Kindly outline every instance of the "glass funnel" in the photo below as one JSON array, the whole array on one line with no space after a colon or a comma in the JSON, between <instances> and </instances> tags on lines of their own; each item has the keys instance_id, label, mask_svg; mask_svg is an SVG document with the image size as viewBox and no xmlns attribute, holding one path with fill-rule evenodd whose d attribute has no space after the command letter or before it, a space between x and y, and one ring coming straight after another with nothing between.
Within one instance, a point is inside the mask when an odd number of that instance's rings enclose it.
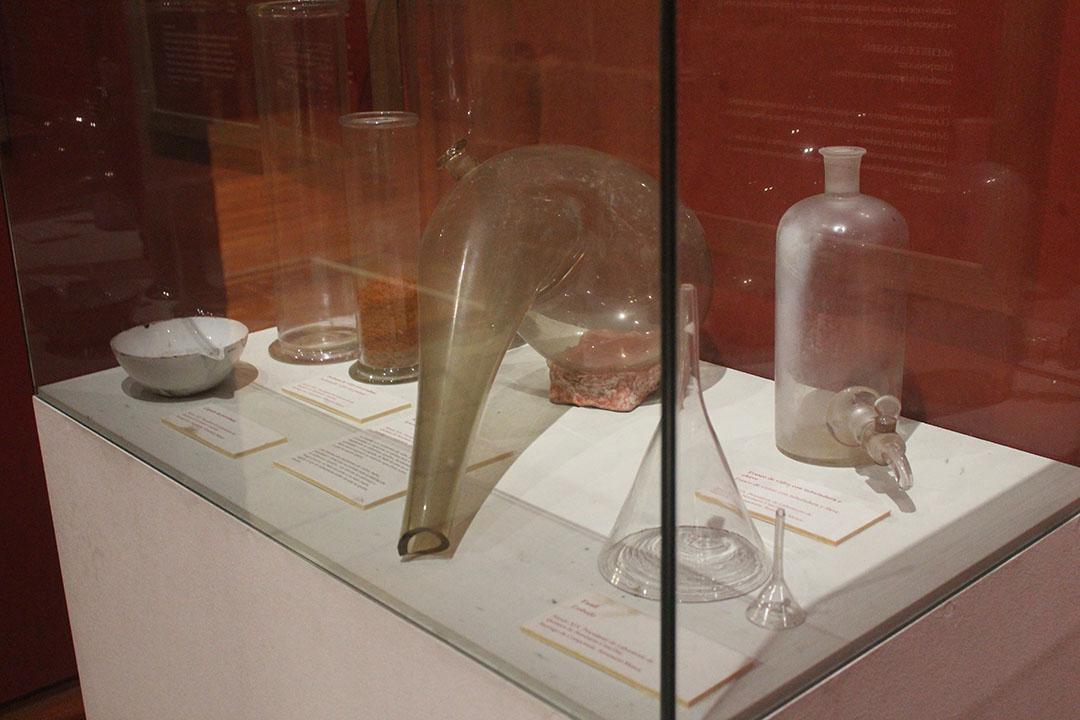
<instances>
[{"instance_id":1,"label":"glass funnel","mask_svg":"<svg viewBox=\"0 0 1080 720\"><path fill-rule=\"evenodd\" d=\"M784 539L786 511L781 507L776 510L774 524L773 562L770 580L763 588L755 600L747 609L745 613L748 620L756 625L771 630L780 630L793 628L802 624L806 618L805 610L800 606L784 580L783 568Z\"/></svg>"},{"instance_id":2,"label":"glass funnel","mask_svg":"<svg viewBox=\"0 0 1080 720\"><path fill-rule=\"evenodd\" d=\"M743 503L707 413L702 394L698 361L700 328L696 306L696 290L691 284L682 284L679 294L678 360L676 426L676 490L677 546L676 591L679 602L701 602L726 599L748 593L762 584L770 574L761 539ZM649 445L634 483L597 562L602 575L620 590L642 597L660 600L660 546L661 530L660 497L661 434L659 426ZM705 501L700 494L706 491L720 502Z\"/></svg>"}]
</instances>

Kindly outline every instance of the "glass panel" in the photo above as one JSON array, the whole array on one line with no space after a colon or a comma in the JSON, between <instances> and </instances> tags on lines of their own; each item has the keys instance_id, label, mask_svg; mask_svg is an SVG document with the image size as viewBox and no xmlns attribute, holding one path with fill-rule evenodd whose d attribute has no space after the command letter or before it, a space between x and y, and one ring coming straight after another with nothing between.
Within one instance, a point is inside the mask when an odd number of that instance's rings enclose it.
<instances>
[{"instance_id":1,"label":"glass panel","mask_svg":"<svg viewBox=\"0 0 1080 720\"><path fill-rule=\"evenodd\" d=\"M583 1L418 0L320 3L348 9L326 43L296 33L291 67L337 98L340 113L414 112L418 177L397 223L409 212L440 239L487 233L486 245L430 244L474 274L469 306L498 327L473 337L445 368L423 354L451 340L423 341L465 317L438 304L454 263L419 264L418 279L358 257L349 245L366 230L354 207L375 201L333 173L356 172L357 153L336 125L295 120L291 139L315 167L290 179L297 192L275 195L264 159L249 3L226 0L112 0L96 3L0 2L4 136L0 163L35 380L41 397L220 506L576 718L653 718L656 697L520 630L557 606L591 592L656 619L659 603L621 592L598 572L597 558L639 469L660 415L655 395L630 412L568 406L596 399L574 376L618 388L610 405L635 404L656 371L653 217L659 168L657 4ZM772 547L768 491L783 481L853 500L857 528L807 526L807 508L787 507L785 581L808 615L798 628L772 634L744 617L757 591L727 601L680 604L677 623L700 640L680 640L679 665L705 687L679 717L751 716L775 707L1076 511L1080 497L1080 270L1070 221L1080 205L1072 170L1080 159L1074 87L1080 68L1080 32L1073 2L914 0L902 6L867 1L825 5L764 0L712 0L679 4L679 226L708 242L680 248L681 276L697 285L702 312L700 383L708 415L768 554ZM773 434L778 224L790 206L825 189L820 147L863 146L860 191L897 209L908 238L865 255L841 244L824 266L823 297L832 284L848 299L876 295L867 273L905 305L902 389L831 388L852 441L901 438L915 484L905 491L869 444L854 468L802 463L777 451ZM417 383L364 384L349 376L353 361L287 363L270 353L283 318L281 273L308 277L316 300L324 287L356 284L361 336L396 325L371 322L365 273L394 278L377 292L420 289L416 319L404 300L405 337L420 324L422 373L446 381L462 366L473 402L461 423L421 421L416 432L428 460L442 458L436 436L458 451L454 494L428 483L443 515L403 521L405 477ZM204 392L178 398L152 392L119 367L108 341L126 328L206 315L240 320L250 331L233 375ZM325 444L333 455L378 455L377 483L398 484L381 494L358 482L330 493L312 473L326 471ZM261 425L240 435L266 442L218 450L190 439L206 407ZM542 220L512 225L501 239L488 221L511 202L491 189L502 171ZM231 361L211 321L181 323L198 356ZM612 245L586 252L575 244L583 217L598 207ZM575 182L541 183L571 160L533 148L539 144L587 147L569 156L585 168ZM293 245L285 241L291 198L334 219L305 219ZM605 282L634 302L617 310L589 292ZM628 191L594 205L580 185ZM402 171L409 151L381 153ZM849 307L833 328L859 327ZM862 412L883 432L862 436ZM655 624L635 635L654 649ZM465 390L456 390L447 407L461 412ZM724 502L706 487L693 501ZM627 245L640 252L635 265L619 254ZM572 289L567 277L596 280ZM462 451L478 417L470 454Z\"/></svg>"},{"instance_id":2,"label":"glass panel","mask_svg":"<svg viewBox=\"0 0 1080 720\"><path fill-rule=\"evenodd\" d=\"M656 697L541 641L520 628L587 592L621 599L595 568L607 528L565 514L565 504L527 496L534 474L552 463L551 444L619 434L629 416L650 429L656 418L583 408L584 424L555 427L570 407L550 402L547 357L559 355L570 373L628 352L640 361L631 371L650 377L657 364L655 333L657 142L656 8L653 4L468 2L464 0L371 1L301 0L256 10L233 0L116 0L98 3L2 3L3 74L7 137L0 161L23 297L30 352L39 396L253 526L575 717L655 718ZM521 332L541 353L514 341L488 394L477 397L484 416L455 497L447 499L449 553L400 561L404 495L417 385L382 333L416 333L444 266L420 267L420 300L403 301L392 322L379 317L388 296L419 281L375 256L368 234L375 221L391 223L368 209L395 197L394 227L465 220L492 228L520 186L536 206L560 207L552 216L528 217L489 241L466 240L469 270L491 266L504 294L462 296L485 322L509 314L499 329L511 340L519 319L506 310L532 271L542 307L523 294L513 312L534 309ZM285 342L284 329L313 327L313 312L345 326L341 286L355 283L364 367L396 365L405 382L363 383L349 376L354 363L313 342ZM192 369L170 360L160 375L140 353L170 354L177 335L187 342L198 367L240 359L226 380L207 389L169 384ZM486 189L478 205L463 191L462 209L438 216L435 205L465 183L462 173L491 178L492 157L537 145L585 148L545 151L494 166L516 178ZM414 112L413 149L391 138L373 152L356 127L357 113ZM483 384L498 366L499 346L485 360L450 366L445 376ZM624 312L601 318L585 291L634 289ZM609 512L616 514L648 438L626 459ZM369 464L327 480L326 452ZM373 196L363 177L400 178L400 191ZM561 249L566 257L535 252L514 274L508 269L530 244ZM591 280L588 269L609 281L563 292L564 274ZM243 323L251 333L240 346L235 327L202 316L224 316ZM615 212L598 193L607 190L632 193ZM225 440L220 434L231 418L257 423ZM580 238L616 242L581 256ZM642 324L625 338L611 330L618 323ZM461 139L468 140L460 155L435 163ZM574 343L586 328L602 334L577 348ZM127 329L116 345L125 365L119 368L109 340ZM630 603L656 618L657 602ZM655 626L641 639L648 648L659 643ZM415 433L425 438L432 421L420 420ZM336 403L348 395L367 411ZM469 351L491 344L485 331ZM421 555L415 538L402 549ZM417 261L401 248L400 263Z\"/></svg>"},{"instance_id":3,"label":"glass panel","mask_svg":"<svg viewBox=\"0 0 1080 720\"><path fill-rule=\"evenodd\" d=\"M728 621L760 664L714 702L710 718L767 708L920 612L1040 532L1075 513L1080 492L1080 380L1077 349L1080 269L1070 218L1079 209L1075 180L1065 176L1078 151L1075 91L1078 62L1075 2L999 0L976 5L948 0L895 4L864 2L833 4L720 0L680 4L679 31L680 193L707 229L716 284L703 338L703 358L731 369L715 386L745 382L762 394L711 412L734 472L763 493L782 481L850 495L889 516L834 546L792 531L800 522L788 506L784 579L808 615L799 629L773 633L747 629L733 610ZM837 442L848 422L829 427L825 409L846 385L876 385L873 395L847 394L831 406L837 412L882 412L878 395L897 394L902 418L895 427L910 462L912 488L901 491L893 470L874 464L849 431L847 445ZM831 146L865 147L856 191L877 199L851 217L842 200L830 200L821 149ZM806 424L820 432L821 443L800 447L785 429ZM774 437L771 378L804 386L776 398ZM903 343L890 342L894 321L897 306L907 327ZM906 239L893 218L885 228L885 202L906 222Z\"/></svg>"}]
</instances>

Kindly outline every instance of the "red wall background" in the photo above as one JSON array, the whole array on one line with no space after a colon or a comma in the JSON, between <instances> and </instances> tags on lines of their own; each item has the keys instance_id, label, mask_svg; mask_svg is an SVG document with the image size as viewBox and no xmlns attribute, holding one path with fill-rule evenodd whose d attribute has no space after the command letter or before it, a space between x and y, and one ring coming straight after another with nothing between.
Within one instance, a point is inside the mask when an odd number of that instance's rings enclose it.
<instances>
[{"instance_id":1,"label":"red wall background","mask_svg":"<svg viewBox=\"0 0 1080 720\"><path fill-rule=\"evenodd\" d=\"M839 4L808 0L685 0L679 3L679 131L680 195L701 219L711 247L715 285L704 345L706 359L765 376L772 374L775 227L787 206L822 189L821 146L847 144L865 145L862 191L889 201L906 217L911 233L911 265L904 401L906 415L1076 464L1080 462L1080 250L1074 219L1080 207L1079 184L1070 174L1080 154L1078 100L1080 89L1080 2L997 0L975 4L953 0L915 0L901 5L875 0ZM436 155L467 127L479 158L525 142L563 142L590 146L622 157L657 174L657 9L655 4L595 0L530 3L474 3L446 1L411 3L428 14L408 51L422 55L413 101L428 121L454 130L432 139L429 152Z\"/></svg>"},{"instance_id":2,"label":"red wall background","mask_svg":"<svg viewBox=\"0 0 1080 720\"><path fill-rule=\"evenodd\" d=\"M0 348L0 362L5 380L0 389L0 405L5 411L5 430L0 441L0 462L3 468L0 487L4 500L0 504L0 679L0 704L75 675L76 667L49 506L31 402L32 386L28 357L22 344L23 324L19 314L15 272L5 223L0 232L0 332L12 341ZM5 206L0 196L0 210Z\"/></svg>"},{"instance_id":3,"label":"red wall background","mask_svg":"<svg viewBox=\"0 0 1080 720\"><path fill-rule=\"evenodd\" d=\"M821 189L820 146L841 143L867 146L862 188L898 207L911 227L912 265L904 403L907 415L1073 463L1080 463L1080 250L1075 229L1080 197L1075 170L1080 156L1080 0L911 0L901 5L877 0L684 0L679 3L680 193L703 223L712 252L715 287L707 319L706 359L767 376L772 372L774 226L788 205ZM272 261L260 195L244 0L203 0L82 3L63 0L26 3L0 1L0 56L5 108L2 168L36 379L40 384L112 365L107 339L134 319L190 312L229 312L264 327L267 317L234 300L231 281ZM399 8L420 35L402 34L402 53L420 72L410 80L410 100L428 120L469 128L478 158L527 142L563 142L587 145L622 157L656 175L658 153L657 6L616 0L553 0L513 3L484 0L405 0ZM384 2L373 15L354 0L348 25L356 107L395 93L371 91L368 69L367 21L396 23ZM449 138L430 136L428 152L441 154Z\"/></svg>"}]
</instances>

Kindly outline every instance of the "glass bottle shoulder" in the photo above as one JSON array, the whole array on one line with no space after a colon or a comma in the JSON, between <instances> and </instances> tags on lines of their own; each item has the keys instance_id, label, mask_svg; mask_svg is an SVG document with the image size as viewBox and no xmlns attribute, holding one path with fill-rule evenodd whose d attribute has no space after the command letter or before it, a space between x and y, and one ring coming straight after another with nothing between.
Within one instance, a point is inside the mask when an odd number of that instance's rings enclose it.
<instances>
[{"instance_id":1,"label":"glass bottle shoulder","mask_svg":"<svg viewBox=\"0 0 1080 720\"><path fill-rule=\"evenodd\" d=\"M862 243L869 242L897 247L906 247L908 239L907 226L901 214L886 201L864 194L855 193L846 195L830 194L820 194L806 198L792 205L781 218L778 228L778 237L781 243L807 241L829 237L841 241L845 239Z\"/></svg>"}]
</instances>

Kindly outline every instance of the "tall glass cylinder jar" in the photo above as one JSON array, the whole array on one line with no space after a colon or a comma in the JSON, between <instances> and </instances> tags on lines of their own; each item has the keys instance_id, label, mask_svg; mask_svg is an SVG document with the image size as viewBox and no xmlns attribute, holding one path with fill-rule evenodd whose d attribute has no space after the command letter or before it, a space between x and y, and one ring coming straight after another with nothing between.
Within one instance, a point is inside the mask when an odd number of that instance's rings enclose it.
<instances>
[{"instance_id":1,"label":"tall glass cylinder jar","mask_svg":"<svg viewBox=\"0 0 1080 720\"><path fill-rule=\"evenodd\" d=\"M269 351L275 359L293 362L330 362L356 357L355 299L350 268L346 205L342 177L342 134L339 119L347 110L347 68L344 18L348 7L344 0L292 0L257 4L248 8L253 24L255 70L263 149L263 164L271 206L278 265L275 275L275 295L278 338Z\"/></svg>"},{"instance_id":2,"label":"tall glass cylinder jar","mask_svg":"<svg viewBox=\"0 0 1080 720\"><path fill-rule=\"evenodd\" d=\"M356 272L357 322L360 339L359 359L350 368L351 377L365 382L392 383L417 379L419 358L417 278L421 229L417 137L418 117L411 112L356 112L340 119L345 135L345 176L353 257Z\"/></svg>"}]
</instances>

